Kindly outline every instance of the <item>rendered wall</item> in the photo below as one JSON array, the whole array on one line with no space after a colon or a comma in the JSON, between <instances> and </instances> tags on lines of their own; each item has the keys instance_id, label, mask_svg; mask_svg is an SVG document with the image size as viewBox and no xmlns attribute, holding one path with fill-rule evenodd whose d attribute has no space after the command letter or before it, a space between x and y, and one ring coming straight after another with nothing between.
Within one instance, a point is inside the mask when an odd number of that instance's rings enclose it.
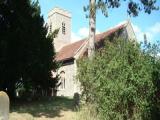
<instances>
[{"instance_id":1,"label":"rendered wall","mask_svg":"<svg viewBox=\"0 0 160 120\"><path fill-rule=\"evenodd\" d=\"M74 94L78 92L79 94L80 92L80 84L76 79L77 67L75 59L74 62L72 62L59 68L58 73L61 73L59 72L64 71L65 73L65 89L61 89L61 87L59 87L57 92L57 96L74 96Z\"/></svg>"}]
</instances>

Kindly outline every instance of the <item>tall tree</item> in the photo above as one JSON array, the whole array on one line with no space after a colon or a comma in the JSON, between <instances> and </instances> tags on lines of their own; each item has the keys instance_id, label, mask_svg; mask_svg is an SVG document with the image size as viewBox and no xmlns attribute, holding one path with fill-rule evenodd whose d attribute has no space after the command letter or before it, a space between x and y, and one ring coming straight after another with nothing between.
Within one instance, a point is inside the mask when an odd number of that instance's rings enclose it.
<instances>
[{"instance_id":1,"label":"tall tree","mask_svg":"<svg viewBox=\"0 0 160 120\"><path fill-rule=\"evenodd\" d=\"M15 88L18 83L22 83L26 89L33 89L39 87L46 89L48 88L51 80L51 70L55 70L58 66L54 60L55 54L54 49L52 43L53 39L49 36L47 36L47 28L44 24L44 20L40 13L40 9L39 5L37 1L32 2L29 0L1 0L0 3L0 90L6 90L12 98L14 95Z\"/></svg>"},{"instance_id":2,"label":"tall tree","mask_svg":"<svg viewBox=\"0 0 160 120\"><path fill-rule=\"evenodd\" d=\"M90 8L89 23L89 39L88 50L88 54L89 58L92 58L94 54L95 44L95 37L96 23L96 16L95 11L96 13L96 8L95 3L96 5L96 0L90 0Z\"/></svg>"},{"instance_id":3,"label":"tall tree","mask_svg":"<svg viewBox=\"0 0 160 120\"><path fill-rule=\"evenodd\" d=\"M93 57L94 53L94 48L95 48L94 44L95 40L96 22L96 10L99 9L102 11L103 15L107 17L108 16L107 9L113 8L117 8L120 7L120 6L123 1L128 2L128 7L127 11L129 15L136 16L138 16L138 13L143 10L144 10L144 12L149 14L154 10L159 10L159 6L156 5L157 0L141 0L137 1L129 0L98 0L96 3L96 0L89 0L89 5L90 6L84 7L84 11L89 11L89 38L88 51L88 55L91 59Z\"/></svg>"}]
</instances>

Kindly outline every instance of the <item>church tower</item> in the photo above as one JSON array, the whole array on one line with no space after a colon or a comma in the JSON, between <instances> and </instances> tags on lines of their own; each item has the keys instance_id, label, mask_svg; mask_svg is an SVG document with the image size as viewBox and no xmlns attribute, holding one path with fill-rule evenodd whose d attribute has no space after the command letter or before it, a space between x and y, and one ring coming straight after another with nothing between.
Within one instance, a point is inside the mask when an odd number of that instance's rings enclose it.
<instances>
[{"instance_id":1,"label":"church tower","mask_svg":"<svg viewBox=\"0 0 160 120\"><path fill-rule=\"evenodd\" d=\"M56 7L55 8L51 10L48 14L47 23L49 27L49 32L53 32L55 29L59 29L58 35L57 36L54 40L54 46L57 53L64 45L65 45L70 43L71 39L71 13L63 9Z\"/></svg>"}]
</instances>

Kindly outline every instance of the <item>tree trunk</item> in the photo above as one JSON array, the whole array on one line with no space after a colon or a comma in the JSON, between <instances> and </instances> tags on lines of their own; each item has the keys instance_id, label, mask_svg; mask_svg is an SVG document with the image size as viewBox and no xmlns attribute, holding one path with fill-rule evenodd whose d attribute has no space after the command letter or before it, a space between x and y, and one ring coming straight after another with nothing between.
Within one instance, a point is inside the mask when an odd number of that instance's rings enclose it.
<instances>
[{"instance_id":1,"label":"tree trunk","mask_svg":"<svg viewBox=\"0 0 160 120\"><path fill-rule=\"evenodd\" d=\"M15 83L11 81L13 80L10 80L10 83L7 89L7 92L11 101L15 100Z\"/></svg>"},{"instance_id":2,"label":"tree trunk","mask_svg":"<svg viewBox=\"0 0 160 120\"><path fill-rule=\"evenodd\" d=\"M93 58L95 49L95 38L96 24L96 10L95 3L96 5L96 0L90 0L90 6L89 21L89 36L88 51L88 56L91 60Z\"/></svg>"}]
</instances>

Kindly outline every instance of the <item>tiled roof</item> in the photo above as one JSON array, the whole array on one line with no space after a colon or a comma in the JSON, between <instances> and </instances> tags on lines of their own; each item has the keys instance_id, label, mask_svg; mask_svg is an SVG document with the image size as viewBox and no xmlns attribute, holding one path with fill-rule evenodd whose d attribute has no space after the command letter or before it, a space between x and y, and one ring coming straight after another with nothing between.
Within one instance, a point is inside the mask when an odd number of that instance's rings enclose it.
<instances>
[{"instance_id":1,"label":"tiled roof","mask_svg":"<svg viewBox=\"0 0 160 120\"><path fill-rule=\"evenodd\" d=\"M84 43L86 39L84 39L79 41L78 41L67 45L61 48L61 50L57 53L56 58L57 61L61 61L66 60L71 58L75 58L73 57L75 56L78 49L82 46L83 46ZM101 33L96 35L96 39L95 37L96 42L98 42L104 39L106 38L104 37L106 37L125 27L126 27L126 23L124 24L118 25L118 26L108 30L108 31Z\"/></svg>"},{"instance_id":2,"label":"tiled roof","mask_svg":"<svg viewBox=\"0 0 160 120\"><path fill-rule=\"evenodd\" d=\"M80 47L84 42L84 40L80 40L80 41L75 42L65 46L62 48L61 49L57 54L56 56L56 60L60 61L69 59L74 57L75 53Z\"/></svg>"}]
</instances>

